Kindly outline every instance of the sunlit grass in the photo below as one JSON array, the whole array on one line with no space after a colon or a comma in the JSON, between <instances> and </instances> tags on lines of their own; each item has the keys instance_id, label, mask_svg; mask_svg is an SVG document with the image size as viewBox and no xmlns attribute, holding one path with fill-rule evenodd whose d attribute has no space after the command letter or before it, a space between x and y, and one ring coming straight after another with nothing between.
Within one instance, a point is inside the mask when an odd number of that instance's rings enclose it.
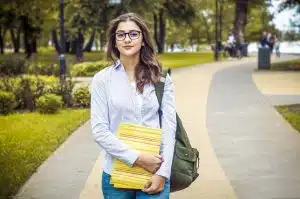
<instances>
[{"instance_id":1,"label":"sunlit grass","mask_svg":"<svg viewBox=\"0 0 300 199\"><path fill-rule=\"evenodd\" d=\"M284 62L273 63L271 67L272 70L295 70L300 71L300 59L294 59L296 60L292 60Z\"/></svg>"},{"instance_id":2,"label":"sunlit grass","mask_svg":"<svg viewBox=\"0 0 300 199\"><path fill-rule=\"evenodd\" d=\"M299 133L300 131L300 104L293 104L295 105L290 105L276 106L276 107L279 112Z\"/></svg>"},{"instance_id":3,"label":"sunlit grass","mask_svg":"<svg viewBox=\"0 0 300 199\"><path fill-rule=\"evenodd\" d=\"M21 185L30 177L46 158L51 155L60 144L64 142L69 135L84 122L88 120L89 116L89 109L79 109L75 110L69 109L64 109L55 114L47 115L36 113L18 113L5 116L0 116L0 198L8 198L9 195L15 194Z\"/></svg>"}]
</instances>

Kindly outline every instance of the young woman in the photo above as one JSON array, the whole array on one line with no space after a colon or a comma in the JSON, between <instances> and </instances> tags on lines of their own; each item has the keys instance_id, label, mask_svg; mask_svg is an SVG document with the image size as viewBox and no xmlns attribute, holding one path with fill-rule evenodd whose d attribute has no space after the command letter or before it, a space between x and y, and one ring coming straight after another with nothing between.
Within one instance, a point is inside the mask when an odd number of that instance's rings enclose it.
<instances>
[{"instance_id":1,"label":"young woman","mask_svg":"<svg viewBox=\"0 0 300 199\"><path fill-rule=\"evenodd\" d=\"M161 146L160 155L154 155L144 154L133 150L116 137L115 133L118 127L121 122L128 122L149 127L160 128L159 116L158 112L159 106L155 91L154 84L161 80L161 67L155 57L155 51L150 39L150 33L144 21L138 16L132 13L128 13L120 16L112 21L108 33L107 57L113 61L113 65L104 69L96 74L93 78L91 86L91 119L92 133L96 142L104 149L105 153L104 163L102 177L102 191L105 199L127 199L160 198L165 199L169 198L170 190L170 185L169 180L170 176L175 142L176 116L173 83L169 75L165 78L165 89L161 107L162 113L162 127L163 137ZM135 165L143 168L153 173L153 175L143 190L135 190L114 188L110 183L110 175L112 168L113 158L116 158L131 166Z\"/></svg>"}]
</instances>

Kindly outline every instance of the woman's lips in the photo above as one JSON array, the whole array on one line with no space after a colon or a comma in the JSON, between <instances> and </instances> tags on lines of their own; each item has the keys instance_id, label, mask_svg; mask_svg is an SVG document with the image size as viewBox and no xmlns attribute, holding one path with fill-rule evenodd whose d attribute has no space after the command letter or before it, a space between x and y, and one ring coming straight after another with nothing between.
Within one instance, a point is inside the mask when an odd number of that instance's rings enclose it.
<instances>
[{"instance_id":1,"label":"woman's lips","mask_svg":"<svg viewBox=\"0 0 300 199\"><path fill-rule=\"evenodd\" d=\"M125 46L123 47L127 50L129 50L134 47L132 46Z\"/></svg>"}]
</instances>

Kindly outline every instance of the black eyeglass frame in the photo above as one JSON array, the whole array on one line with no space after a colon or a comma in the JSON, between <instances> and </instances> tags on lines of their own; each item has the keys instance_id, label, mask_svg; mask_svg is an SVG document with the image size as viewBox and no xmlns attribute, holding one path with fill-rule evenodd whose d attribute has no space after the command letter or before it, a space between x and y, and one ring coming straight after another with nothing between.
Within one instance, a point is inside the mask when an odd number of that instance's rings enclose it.
<instances>
[{"instance_id":1,"label":"black eyeglass frame","mask_svg":"<svg viewBox=\"0 0 300 199\"><path fill-rule=\"evenodd\" d=\"M117 41L121 41L125 40L127 35L128 35L128 36L131 40L135 40L140 38L140 36L142 33L142 31L134 30L129 32L125 33L127 32L117 33L118 32L114 33L115 38ZM131 32L135 32L139 33L138 37L134 39L131 38L130 33L133 33ZM124 38L122 39L117 39L116 35L118 34L125 34Z\"/></svg>"}]
</instances>

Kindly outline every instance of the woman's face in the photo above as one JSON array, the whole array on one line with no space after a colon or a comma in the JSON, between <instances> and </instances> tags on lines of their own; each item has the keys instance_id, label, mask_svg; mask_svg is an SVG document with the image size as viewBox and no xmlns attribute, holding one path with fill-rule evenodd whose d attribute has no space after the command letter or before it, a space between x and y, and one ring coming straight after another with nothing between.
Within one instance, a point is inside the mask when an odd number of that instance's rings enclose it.
<instances>
[{"instance_id":1,"label":"woman's face","mask_svg":"<svg viewBox=\"0 0 300 199\"><path fill-rule=\"evenodd\" d=\"M119 23L115 33L116 46L120 53L120 56L132 56L136 55L140 50L142 45L143 36L141 30L137 24L135 22L131 21L124 21L126 22L121 22Z\"/></svg>"}]
</instances>

